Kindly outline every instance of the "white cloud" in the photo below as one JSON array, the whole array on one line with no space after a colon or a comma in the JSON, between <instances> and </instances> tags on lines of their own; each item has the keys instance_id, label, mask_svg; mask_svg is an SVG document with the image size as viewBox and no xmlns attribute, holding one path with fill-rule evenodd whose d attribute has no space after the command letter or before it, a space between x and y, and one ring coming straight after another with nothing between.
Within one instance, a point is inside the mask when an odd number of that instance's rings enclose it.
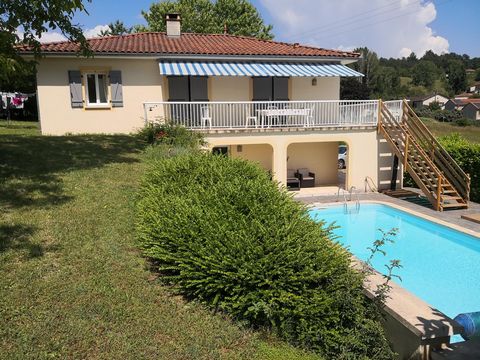
<instances>
[{"instance_id":1,"label":"white cloud","mask_svg":"<svg viewBox=\"0 0 480 360\"><path fill-rule=\"evenodd\" d=\"M93 28L89 29L86 29L84 32L85 37L88 38L98 37L99 36L101 31L104 31L109 30L109 26L107 25L98 25Z\"/></svg>"},{"instance_id":2,"label":"white cloud","mask_svg":"<svg viewBox=\"0 0 480 360\"><path fill-rule=\"evenodd\" d=\"M42 34L38 39L41 43L45 43L62 41L66 41L68 39L64 35L58 32L54 31L49 31ZM109 29L108 25L98 25L93 28L85 29L83 32L86 38L91 38L99 36L101 31L107 30ZM18 27L17 34L22 40L23 36L23 29Z\"/></svg>"},{"instance_id":3,"label":"white cloud","mask_svg":"<svg viewBox=\"0 0 480 360\"><path fill-rule=\"evenodd\" d=\"M412 51L421 57L427 50L431 50L438 54L448 52L449 46L448 40L441 36L435 34L429 24L436 18L437 12L433 2L424 0L345 0L327 1L305 0L260 0L262 4L271 14L278 39L287 41L304 43L329 48L349 49L353 47L366 46L375 51L381 56L390 57L408 56Z\"/></svg>"},{"instance_id":4,"label":"white cloud","mask_svg":"<svg viewBox=\"0 0 480 360\"><path fill-rule=\"evenodd\" d=\"M40 42L45 43L52 42L65 41L66 39L66 37L62 35L63 34L56 32L53 31L49 32L43 33L39 39Z\"/></svg>"}]
</instances>

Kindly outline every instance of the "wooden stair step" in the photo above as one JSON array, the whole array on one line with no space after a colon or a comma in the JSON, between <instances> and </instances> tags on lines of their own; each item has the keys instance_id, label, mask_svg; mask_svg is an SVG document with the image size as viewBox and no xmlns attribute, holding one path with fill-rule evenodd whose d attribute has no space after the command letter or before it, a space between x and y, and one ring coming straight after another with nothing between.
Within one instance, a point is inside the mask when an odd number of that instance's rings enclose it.
<instances>
[{"instance_id":1,"label":"wooden stair step","mask_svg":"<svg viewBox=\"0 0 480 360\"><path fill-rule=\"evenodd\" d=\"M464 203L456 203L452 204L441 204L442 208L468 208L468 204Z\"/></svg>"},{"instance_id":2,"label":"wooden stair step","mask_svg":"<svg viewBox=\"0 0 480 360\"><path fill-rule=\"evenodd\" d=\"M463 202L463 198L459 196L445 196L441 195L441 196L444 201L453 200L451 201L456 200L462 200Z\"/></svg>"}]
</instances>

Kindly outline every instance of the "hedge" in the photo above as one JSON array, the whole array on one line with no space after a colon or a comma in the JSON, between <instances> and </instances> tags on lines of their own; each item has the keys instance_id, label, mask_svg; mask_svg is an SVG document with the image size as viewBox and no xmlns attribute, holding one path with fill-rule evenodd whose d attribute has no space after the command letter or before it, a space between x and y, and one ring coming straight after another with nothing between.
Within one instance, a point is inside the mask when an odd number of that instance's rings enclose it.
<instances>
[{"instance_id":1,"label":"hedge","mask_svg":"<svg viewBox=\"0 0 480 360\"><path fill-rule=\"evenodd\" d=\"M286 191L278 188L265 171L246 161L223 156L192 152L155 161L144 177L138 204L138 236L145 255L149 257L166 282L172 284L187 298L194 299L255 327L269 328L293 344L312 349L329 358L342 359L391 359L393 355L381 328L378 311L364 295L362 287L363 276L352 269L350 255L338 244L332 241L331 229L310 219L306 207L293 200Z\"/></svg>"},{"instance_id":2,"label":"hedge","mask_svg":"<svg viewBox=\"0 0 480 360\"><path fill-rule=\"evenodd\" d=\"M470 175L471 181L470 199L475 202L480 202L480 144L471 142L462 137L458 134L453 134L439 138L440 142L464 171Z\"/></svg>"},{"instance_id":3,"label":"hedge","mask_svg":"<svg viewBox=\"0 0 480 360\"><path fill-rule=\"evenodd\" d=\"M470 142L457 133L455 133L450 135L439 138L439 141L446 150L458 164L464 172L470 175L471 183L470 200L476 202L480 202L480 144L476 143ZM417 186L409 174L405 171L403 185L410 187L417 187Z\"/></svg>"}]
</instances>

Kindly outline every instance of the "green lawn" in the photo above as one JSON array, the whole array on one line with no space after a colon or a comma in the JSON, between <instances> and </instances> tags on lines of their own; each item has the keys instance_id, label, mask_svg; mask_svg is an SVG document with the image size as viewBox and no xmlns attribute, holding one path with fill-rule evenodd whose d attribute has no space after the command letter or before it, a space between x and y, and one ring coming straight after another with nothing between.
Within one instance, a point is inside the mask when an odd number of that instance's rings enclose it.
<instances>
[{"instance_id":1,"label":"green lawn","mask_svg":"<svg viewBox=\"0 0 480 360\"><path fill-rule=\"evenodd\" d=\"M318 359L318 357L294 348L264 334L242 328L223 316L214 315L197 304L186 302L160 283L136 248L134 236L134 212L135 194L144 168L142 144L130 136L72 136L56 137L40 136L35 123L13 122L8 125L0 120L0 346L2 359L50 359L54 358L123 359Z\"/></svg>"},{"instance_id":2,"label":"green lawn","mask_svg":"<svg viewBox=\"0 0 480 360\"><path fill-rule=\"evenodd\" d=\"M454 133L458 133L464 137L468 140L472 142L480 143L480 126L465 126L467 127L456 126L449 123L436 121L437 120L426 118L422 118L425 124L434 135L438 137L448 135Z\"/></svg>"}]
</instances>

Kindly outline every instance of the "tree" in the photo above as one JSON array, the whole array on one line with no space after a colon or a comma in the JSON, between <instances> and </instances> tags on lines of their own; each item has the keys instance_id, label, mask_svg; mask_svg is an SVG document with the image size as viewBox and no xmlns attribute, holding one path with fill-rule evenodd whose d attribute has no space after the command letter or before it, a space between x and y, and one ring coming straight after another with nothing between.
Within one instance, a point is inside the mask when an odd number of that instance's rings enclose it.
<instances>
[{"instance_id":1,"label":"tree","mask_svg":"<svg viewBox=\"0 0 480 360\"><path fill-rule=\"evenodd\" d=\"M16 45L20 43L30 46L37 57L40 52L40 43L38 39L42 34L50 29L59 29L68 39L79 43L81 52L86 55L89 55L88 45L82 30L80 26L72 24L72 20L75 13L79 11L87 12L81 0L9 0L7 1L0 1L0 81L5 82L17 72L24 70L25 62L18 54Z\"/></svg>"},{"instance_id":2,"label":"tree","mask_svg":"<svg viewBox=\"0 0 480 360\"><path fill-rule=\"evenodd\" d=\"M108 24L108 30L103 30L100 32L100 36L120 35L129 34L132 32L132 28L127 28L121 20L115 20L117 21Z\"/></svg>"},{"instance_id":3,"label":"tree","mask_svg":"<svg viewBox=\"0 0 480 360\"><path fill-rule=\"evenodd\" d=\"M463 65L462 61L458 60L449 60L448 63L447 73L448 79L448 83L449 85L455 93L458 93L465 90L467 85L466 78L465 66Z\"/></svg>"},{"instance_id":4,"label":"tree","mask_svg":"<svg viewBox=\"0 0 480 360\"><path fill-rule=\"evenodd\" d=\"M346 78L342 78L340 85L340 99L345 100L361 100L368 99L370 95L370 91L367 85L365 85L361 80L351 77Z\"/></svg>"},{"instance_id":5,"label":"tree","mask_svg":"<svg viewBox=\"0 0 480 360\"><path fill-rule=\"evenodd\" d=\"M380 96L386 100L396 98L397 96L398 89L400 85L400 79L397 71L393 67L380 66L377 71L374 77L374 81L372 90L375 94Z\"/></svg>"},{"instance_id":6,"label":"tree","mask_svg":"<svg viewBox=\"0 0 480 360\"><path fill-rule=\"evenodd\" d=\"M166 31L165 16L169 13L177 13L181 14L182 22L182 31L186 32L205 33L223 33L226 26L228 34L257 37L263 39L273 39L272 25L265 25L263 20L255 7L248 0L218 0L214 2L207 0L169 0L151 4L149 11L141 11L147 23L146 29L150 31ZM141 26L133 31L144 30Z\"/></svg>"},{"instance_id":7,"label":"tree","mask_svg":"<svg viewBox=\"0 0 480 360\"><path fill-rule=\"evenodd\" d=\"M435 80L438 76L439 71L436 66L432 61L426 60L421 60L412 68L412 80L415 85L422 85L428 88L431 88Z\"/></svg>"},{"instance_id":8,"label":"tree","mask_svg":"<svg viewBox=\"0 0 480 360\"><path fill-rule=\"evenodd\" d=\"M358 48L353 51L362 54L358 62L352 65L355 70L360 72L365 75L362 79L362 83L370 89L373 85L373 81L374 75L377 71L379 66L379 62L377 54L375 52L371 51L366 47L361 47L363 48Z\"/></svg>"},{"instance_id":9,"label":"tree","mask_svg":"<svg viewBox=\"0 0 480 360\"><path fill-rule=\"evenodd\" d=\"M475 81L480 81L480 68L476 70L475 77Z\"/></svg>"}]
</instances>

